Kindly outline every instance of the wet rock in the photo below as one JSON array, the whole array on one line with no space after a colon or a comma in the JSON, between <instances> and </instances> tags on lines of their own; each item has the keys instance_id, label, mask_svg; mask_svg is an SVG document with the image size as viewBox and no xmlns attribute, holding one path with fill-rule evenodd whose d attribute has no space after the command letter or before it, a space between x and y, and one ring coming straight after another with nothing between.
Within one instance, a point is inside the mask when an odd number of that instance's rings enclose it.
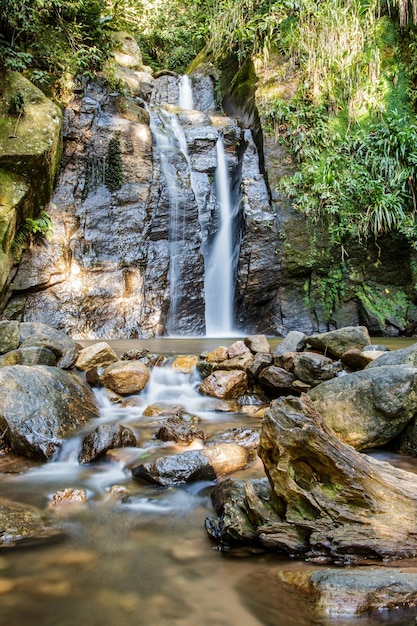
<instances>
[{"instance_id":1,"label":"wet rock","mask_svg":"<svg viewBox=\"0 0 417 626\"><path fill-rule=\"evenodd\" d=\"M234 443L244 447L256 453L259 445L259 431L254 429L244 428L233 428L215 435L206 440L206 446L215 445L219 443Z\"/></svg>"},{"instance_id":2,"label":"wet rock","mask_svg":"<svg viewBox=\"0 0 417 626\"><path fill-rule=\"evenodd\" d=\"M260 335L254 335L246 337L244 341L250 350L254 353L258 353L271 354L271 348L268 341L267 337L262 334Z\"/></svg>"},{"instance_id":3,"label":"wet rock","mask_svg":"<svg viewBox=\"0 0 417 626\"><path fill-rule=\"evenodd\" d=\"M172 363L171 366L174 370L184 373L188 374L192 372L196 365L198 361L198 357L194 355L178 355Z\"/></svg>"},{"instance_id":4,"label":"wet rock","mask_svg":"<svg viewBox=\"0 0 417 626\"><path fill-rule=\"evenodd\" d=\"M57 359L54 353L47 348L30 347L28 348L22 348L8 352L1 357L0 358L0 367L8 365L43 365L56 366Z\"/></svg>"},{"instance_id":5,"label":"wet rock","mask_svg":"<svg viewBox=\"0 0 417 626\"><path fill-rule=\"evenodd\" d=\"M249 348L245 343L245 342L240 340L235 342L228 347L228 358L231 359L235 357L239 356L243 354L250 353L250 349Z\"/></svg>"},{"instance_id":6,"label":"wet rock","mask_svg":"<svg viewBox=\"0 0 417 626\"><path fill-rule=\"evenodd\" d=\"M199 387L199 391L204 394L221 399L231 399L236 398L246 392L248 383L247 375L244 371L238 370L227 371L223 370L216 370L206 378L203 381Z\"/></svg>"},{"instance_id":7,"label":"wet rock","mask_svg":"<svg viewBox=\"0 0 417 626\"><path fill-rule=\"evenodd\" d=\"M62 532L54 520L49 516L32 506L28 505L4 500L0 500L0 548L8 548L18 546L27 546L36 545L56 540L62 536Z\"/></svg>"},{"instance_id":8,"label":"wet rock","mask_svg":"<svg viewBox=\"0 0 417 626\"><path fill-rule=\"evenodd\" d=\"M246 370L248 377L249 382L253 383L257 381L261 371L272 364L272 356L268 354L262 353L257 353L253 361Z\"/></svg>"},{"instance_id":9,"label":"wet rock","mask_svg":"<svg viewBox=\"0 0 417 626\"><path fill-rule=\"evenodd\" d=\"M319 613L323 615L357 615L386 610L413 608L417 602L417 573L395 568L371 568L363 569L321 570L312 572L300 571L284 571L279 573L279 577L286 583L311 602Z\"/></svg>"},{"instance_id":10,"label":"wet rock","mask_svg":"<svg viewBox=\"0 0 417 626\"><path fill-rule=\"evenodd\" d=\"M132 469L133 478L141 479L164 486L179 485L200 480L214 480L219 476L246 468L251 458L250 452L242 446L231 443L225 443L199 450L192 450L177 454L160 458L137 466Z\"/></svg>"},{"instance_id":11,"label":"wet rock","mask_svg":"<svg viewBox=\"0 0 417 626\"><path fill-rule=\"evenodd\" d=\"M417 369L406 365L400 365L396 367L386 366L367 369L327 381L312 389L308 394L326 423L341 440L359 450L383 445L398 435L414 417L417 410Z\"/></svg>"},{"instance_id":12,"label":"wet rock","mask_svg":"<svg viewBox=\"0 0 417 626\"><path fill-rule=\"evenodd\" d=\"M197 428L195 424L189 419L187 419L181 415L174 415L166 420L156 434L156 438L165 441L173 441L187 445L196 439L202 439L204 442L205 436L204 431Z\"/></svg>"},{"instance_id":13,"label":"wet rock","mask_svg":"<svg viewBox=\"0 0 417 626\"><path fill-rule=\"evenodd\" d=\"M293 330L294 331L290 331L282 341L276 348L274 352L274 356L284 355L287 352L301 352L305 349L307 336L301 332Z\"/></svg>"},{"instance_id":14,"label":"wet rock","mask_svg":"<svg viewBox=\"0 0 417 626\"><path fill-rule=\"evenodd\" d=\"M331 359L321 354L309 352L304 352L297 355L294 360L294 375L303 382L313 386L315 386L326 380L329 380L335 377L339 368L335 364Z\"/></svg>"},{"instance_id":15,"label":"wet rock","mask_svg":"<svg viewBox=\"0 0 417 626\"><path fill-rule=\"evenodd\" d=\"M215 369L229 370L239 370L246 371L252 364L255 358L249 350L237 355L222 362L215 366Z\"/></svg>"},{"instance_id":16,"label":"wet rock","mask_svg":"<svg viewBox=\"0 0 417 626\"><path fill-rule=\"evenodd\" d=\"M85 489L65 488L67 489L60 490L54 493L52 497L51 504L53 506L62 506L76 504L84 504L87 500L87 495Z\"/></svg>"},{"instance_id":17,"label":"wet rock","mask_svg":"<svg viewBox=\"0 0 417 626\"><path fill-rule=\"evenodd\" d=\"M64 369L72 367L76 361L80 348L68 335L45 324L37 322L25 322L20 324L20 339L21 341L20 348L35 347L42 347L51 350L57 358L57 366Z\"/></svg>"},{"instance_id":18,"label":"wet rock","mask_svg":"<svg viewBox=\"0 0 417 626\"><path fill-rule=\"evenodd\" d=\"M395 350L384 353L367 365L366 369L376 368L383 366L391 366L391 367L405 364L416 367L417 365L417 343L415 343L405 348Z\"/></svg>"},{"instance_id":19,"label":"wet rock","mask_svg":"<svg viewBox=\"0 0 417 626\"><path fill-rule=\"evenodd\" d=\"M265 368L260 372L258 379L259 386L271 397L275 397L288 394L294 392L293 384L296 379L295 375L281 368L272 365Z\"/></svg>"},{"instance_id":20,"label":"wet rock","mask_svg":"<svg viewBox=\"0 0 417 626\"><path fill-rule=\"evenodd\" d=\"M285 352L282 354L274 356L273 363L275 366L280 367L284 369L289 372L294 372L294 365L295 359L299 353L297 352Z\"/></svg>"},{"instance_id":21,"label":"wet rock","mask_svg":"<svg viewBox=\"0 0 417 626\"><path fill-rule=\"evenodd\" d=\"M139 361L120 361L109 366L99 378L102 384L118 394L127 395L140 392L148 383L150 376L149 371L146 365Z\"/></svg>"},{"instance_id":22,"label":"wet rock","mask_svg":"<svg viewBox=\"0 0 417 626\"><path fill-rule=\"evenodd\" d=\"M210 352L206 355L205 360L209 363L218 363L223 361L229 358L228 349L227 347L223 346L219 346L214 350Z\"/></svg>"},{"instance_id":23,"label":"wet rock","mask_svg":"<svg viewBox=\"0 0 417 626\"><path fill-rule=\"evenodd\" d=\"M121 424L102 424L96 428L93 432L89 433L83 440L81 451L78 458L79 462L83 464L92 462L101 458L110 449L126 447L136 447L137 443L136 437L131 429Z\"/></svg>"},{"instance_id":24,"label":"wet rock","mask_svg":"<svg viewBox=\"0 0 417 626\"><path fill-rule=\"evenodd\" d=\"M306 338L307 342L312 348L317 349L336 358L340 358L348 349L357 348L361 350L366 346L370 344L370 337L367 328L363 326L351 326L320 334L311 335Z\"/></svg>"},{"instance_id":25,"label":"wet rock","mask_svg":"<svg viewBox=\"0 0 417 626\"><path fill-rule=\"evenodd\" d=\"M154 403L146 407L143 412L143 416L148 417L160 416L167 415L175 415L180 414L184 411L184 407L180 405L172 405L161 402L159 403Z\"/></svg>"},{"instance_id":26,"label":"wet rock","mask_svg":"<svg viewBox=\"0 0 417 626\"><path fill-rule=\"evenodd\" d=\"M12 350L15 350L19 345L20 341L20 337L19 322L15 321L2 320L0 323L0 354L3 354Z\"/></svg>"},{"instance_id":27,"label":"wet rock","mask_svg":"<svg viewBox=\"0 0 417 626\"><path fill-rule=\"evenodd\" d=\"M88 423L91 418L98 416L98 410L92 390L76 376L58 368L40 365L32 366L15 365L0 368L0 427L6 441L13 451L27 457L44 460L51 460L59 450L66 436L80 426Z\"/></svg>"},{"instance_id":28,"label":"wet rock","mask_svg":"<svg viewBox=\"0 0 417 626\"><path fill-rule=\"evenodd\" d=\"M75 365L78 370L86 371L95 367L105 367L110 365L118 360L118 357L110 345L105 342L98 342L80 350Z\"/></svg>"}]
</instances>

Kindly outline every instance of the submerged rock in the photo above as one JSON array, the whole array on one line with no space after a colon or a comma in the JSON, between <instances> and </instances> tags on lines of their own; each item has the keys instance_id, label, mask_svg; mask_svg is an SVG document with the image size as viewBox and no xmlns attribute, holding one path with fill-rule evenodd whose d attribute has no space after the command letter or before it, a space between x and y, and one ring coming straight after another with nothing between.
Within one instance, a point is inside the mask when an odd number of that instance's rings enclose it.
<instances>
[{"instance_id":1,"label":"submerged rock","mask_svg":"<svg viewBox=\"0 0 417 626\"><path fill-rule=\"evenodd\" d=\"M14 452L36 459L51 460L59 450L66 436L80 426L86 424L92 418L98 416L98 410L92 390L75 375L57 368L40 365L32 366L15 365L0 368L0 428L4 435L4 439Z\"/></svg>"},{"instance_id":2,"label":"submerged rock","mask_svg":"<svg viewBox=\"0 0 417 626\"><path fill-rule=\"evenodd\" d=\"M0 548L8 548L18 546L30 546L55 540L63 536L62 532L59 528L55 520L35 507L25 504L13 502L5 500L0 500Z\"/></svg>"},{"instance_id":3,"label":"submerged rock","mask_svg":"<svg viewBox=\"0 0 417 626\"><path fill-rule=\"evenodd\" d=\"M395 568L372 568L363 569L321 570L312 572L300 571L282 571L278 575L285 583L298 591L303 597L311 602L318 613L326 615L360 615L385 610L412 608L417 604L417 573L405 571Z\"/></svg>"}]
</instances>

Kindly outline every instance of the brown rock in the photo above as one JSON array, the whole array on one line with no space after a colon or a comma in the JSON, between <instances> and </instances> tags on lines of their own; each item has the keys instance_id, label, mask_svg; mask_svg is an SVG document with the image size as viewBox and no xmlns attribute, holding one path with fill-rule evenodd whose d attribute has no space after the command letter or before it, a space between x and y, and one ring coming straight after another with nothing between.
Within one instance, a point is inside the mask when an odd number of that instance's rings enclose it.
<instances>
[{"instance_id":1,"label":"brown rock","mask_svg":"<svg viewBox=\"0 0 417 626\"><path fill-rule=\"evenodd\" d=\"M196 365L198 361L198 357L194 355L178 355L172 363L172 368L177 371L188 374L192 372Z\"/></svg>"},{"instance_id":2,"label":"brown rock","mask_svg":"<svg viewBox=\"0 0 417 626\"><path fill-rule=\"evenodd\" d=\"M86 371L95 367L103 367L108 366L117 361L118 357L110 345L105 342L99 342L86 347L79 352L75 365L76 368L83 371Z\"/></svg>"},{"instance_id":3,"label":"brown rock","mask_svg":"<svg viewBox=\"0 0 417 626\"><path fill-rule=\"evenodd\" d=\"M115 392L122 395L126 395L138 393L145 387L149 380L150 376L149 371L145 364L139 361L120 361L109 366L100 377L101 383Z\"/></svg>"},{"instance_id":4,"label":"brown rock","mask_svg":"<svg viewBox=\"0 0 417 626\"><path fill-rule=\"evenodd\" d=\"M228 356L230 359L240 355L246 352L250 352L250 350L245 344L243 341L240 340L235 342L228 348Z\"/></svg>"},{"instance_id":5,"label":"brown rock","mask_svg":"<svg viewBox=\"0 0 417 626\"><path fill-rule=\"evenodd\" d=\"M246 392L248 383L246 372L239 370L226 371L224 370L217 370L204 379L199 388L200 392L220 399L226 399L235 398Z\"/></svg>"}]
</instances>

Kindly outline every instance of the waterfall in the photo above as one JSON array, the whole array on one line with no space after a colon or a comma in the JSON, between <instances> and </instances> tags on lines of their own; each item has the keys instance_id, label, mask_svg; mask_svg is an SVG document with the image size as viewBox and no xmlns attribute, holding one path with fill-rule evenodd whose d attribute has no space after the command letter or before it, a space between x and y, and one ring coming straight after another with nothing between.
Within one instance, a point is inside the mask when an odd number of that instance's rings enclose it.
<instances>
[{"instance_id":1,"label":"waterfall","mask_svg":"<svg viewBox=\"0 0 417 626\"><path fill-rule=\"evenodd\" d=\"M206 335L211 336L226 336L231 334L233 330L234 263L233 236L233 204L231 198L227 156L225 152L223 138L219 137L216 145L217 159L217 166L215 176L215 182L217 201L219 212L218 229L205 260L205 301Z\"/></svg>"},{"instance_id":2,"label":"waterfall","mask_svg":"<svg viewBox=\"0 0 417 626\"><path fill-rule=\"evenodd\" d=\"M189 110L193 109L194 105L193 104L193 97L191 81L188 75L183 74L181 77L179 85L179 99L178 103L181 108Z\"/></svg>"}]
</instances>

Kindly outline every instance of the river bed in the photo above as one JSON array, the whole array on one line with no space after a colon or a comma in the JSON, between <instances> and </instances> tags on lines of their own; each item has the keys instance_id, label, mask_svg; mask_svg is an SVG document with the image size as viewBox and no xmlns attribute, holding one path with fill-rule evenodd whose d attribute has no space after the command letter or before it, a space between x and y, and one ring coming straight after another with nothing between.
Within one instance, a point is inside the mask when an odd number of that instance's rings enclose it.
<instances>
[{"instance_id":1,"label":"river bed","mask_svg":"<svg viewBox=\"0 0 417 626\"><path fill-rule=\"evenodd\" d=\"M100 393L101 421L122 421L134 430L139 440L139 448L121 451L105 462L82 466L75 461L80 439L75 437L64 447L58 461L41 466L29 462L24 473L3 473L0 485L0 496L51 510L62 522L65 538L53 545L4 550L0 554L0 623L9 626L76 626L154 626L167 624L178 626L354 626L385 624L391 626L412 626L416 613L395 611L357 618L317 618L301 597L285 590L278 578L278 571L319 568L306 562L291 560L278 555L256 554L246 550L224 553L218 551L205 533L204 520L212 511L209 493L213 483L197 483L184 487L164 489L132 480L127 466L135 458L147 458L156 452L152 446L152 436L156 429L156 420L142 417L143 407L155 398L175 400L202 417L202 428L209 433L237 426L260 428L260 420L246 415L213 411L205 399L198 396L196 389L197 379L183 375L180 381L169 373L159 373L159 380L153 379L140 405L122 408L110 404ZM148 347L151 352L170 354L197 353L221 344L228 345L233 339L165 339L109 342L120 355L128 349ZM54 492L65 487L84 488L89 498L85 505L51 508L51 497ZM417 471L417 460L375 452L411 471ZM258 459L247 470L234 474L240 477L259 477L264 475L262 463ZM163 451L168 454L180 449L169 443ZM397 566L417 567L416 559Z\"/></svg>"}]
</instances>

